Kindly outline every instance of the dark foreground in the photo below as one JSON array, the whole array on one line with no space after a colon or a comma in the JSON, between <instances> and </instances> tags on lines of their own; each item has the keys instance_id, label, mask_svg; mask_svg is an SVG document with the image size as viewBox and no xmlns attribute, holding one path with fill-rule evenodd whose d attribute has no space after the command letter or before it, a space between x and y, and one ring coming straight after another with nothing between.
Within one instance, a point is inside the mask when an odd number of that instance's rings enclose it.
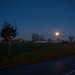
<instances>
[{"instance_id":1,"label":"dark foreground","mask_svg":"<svg viewBox=\"0 0 75 75\"><path fill-rule=\"evenodd\" d=\"M1 70L0 71L0 75L75 75L75 55L73 56L67 57L60 59L53 59L49 61L45 62L44 62L33 64L20 66L7 69Z\"/></svg>"},{"instance_id":2,"label":"dark foreground","mask_svg":"<svg viewBox=\"0 0 75 75\"><path fill-rule=\"evenodd\" d=\"M66 57L70 56L75 55L75 44L74 43L70 44L64 44L60 43L62 44L58 43L54 44L50 43L12 43L10 52L10 56L8 56L8 52L9 52L8 48L8 44L6 43L2 43L4 44L0 44L0 69L11 67L12 67L25 64L31 64L41 62L50 60L60 58Z\"/></svg>"}]
</instances>

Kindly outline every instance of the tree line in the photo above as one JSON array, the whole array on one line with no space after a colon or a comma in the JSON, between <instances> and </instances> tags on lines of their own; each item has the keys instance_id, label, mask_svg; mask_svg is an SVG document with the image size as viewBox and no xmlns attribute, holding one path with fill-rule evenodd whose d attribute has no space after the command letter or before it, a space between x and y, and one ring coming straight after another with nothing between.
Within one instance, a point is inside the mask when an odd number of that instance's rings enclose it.
<instances>
[{"instance_id":1,"label":"tree line","mask_svg":"<svg viewBox=\"0 0 75 75\"><path fill-rule=\"evenodd\" d=\"M0 31L0 37L2 37L4 41L10 41L17 36L18 36L19 31L18 33L17 30L17 26L14 27L13 25L7 22L4 22L2 26L2 29ZM35 33L33 34L32 35L32 39L33 43L35 41L44 41L45 39L43 35L40 35ZM71 42L75 41L74 40L74 36L69 36L70 43ZM51 38L49 38L48 41L51 41Z\"/></svg>"}]
</instances>

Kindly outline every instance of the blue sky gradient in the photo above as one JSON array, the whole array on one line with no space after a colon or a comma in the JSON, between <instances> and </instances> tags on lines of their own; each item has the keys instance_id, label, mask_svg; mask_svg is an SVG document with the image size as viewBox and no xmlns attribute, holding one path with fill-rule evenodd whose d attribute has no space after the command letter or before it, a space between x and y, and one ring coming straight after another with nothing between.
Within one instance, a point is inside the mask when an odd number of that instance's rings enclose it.
<instances>
[{"instance_id":1,"label":"blue sky gradient","mask_svg":"<svg viewBox=\"0 0 75 75\"><path fill-rule=\"evenodd\" d=\"M15 25L15 21L13 20L16 20L16 24L19 32L19 36L16 37L18 38L22 38L26 40L31 40L31 37L32 33L36 33L44 36L46 39L50 37L50 38L55 39L55 37L54 33L57 31L59 31L61 35L60 34L60 38L65 40L66 38L68 41L68 36L75 36L75 0L0 0L0 28L1 30L4 21L6 21L12 24L13 25Z\"/></svg>"}]
</instances>

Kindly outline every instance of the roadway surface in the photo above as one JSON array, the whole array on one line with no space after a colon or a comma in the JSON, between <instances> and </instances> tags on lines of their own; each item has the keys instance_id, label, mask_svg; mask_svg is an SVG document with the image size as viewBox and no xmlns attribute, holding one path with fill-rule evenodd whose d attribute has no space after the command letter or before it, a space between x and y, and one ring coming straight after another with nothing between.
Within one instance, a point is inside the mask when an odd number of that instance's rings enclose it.
<instances>
[{"instance_id":1,"label":"roadway surface","mask_svg":"<svg viewBox=\"0 0 75 75\"><path fill-rule=\"evenodd\" d=\"M52 60L44 62L33 64L20 66L8 69L0 70L0 75L75 75L75 55L73 56L72 56L64 58Z\"/></svg>"}]
</instances>

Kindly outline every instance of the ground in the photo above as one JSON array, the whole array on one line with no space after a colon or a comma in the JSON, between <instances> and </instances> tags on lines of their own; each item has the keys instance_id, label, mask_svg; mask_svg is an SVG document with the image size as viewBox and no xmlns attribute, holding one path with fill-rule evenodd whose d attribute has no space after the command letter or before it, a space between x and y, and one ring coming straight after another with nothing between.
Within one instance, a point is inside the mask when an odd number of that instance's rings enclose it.
<instances>
[{"instance_id":1,"label":"ground","mask_svg":"<svg viewBox=\"0 0 75 75\"><path fill-rule=\"evenodd\" d=\"M73 55L75 54L75 44L74 43L70 44L66 43L68 44L63 43L65 44L60 43L59 45L59 43L55 44L49 43L12 43L10 49L11 49L10 52L10 57L8 54L9 49L8 51L9 48L8 43L3 43L1 44L0 45L0 62L1 60L0 64L0 68L5 68L15 66L17 65L28 64L39 62L46 61L52 59L64 57L68 56Z\"/></svg>"}]
</instances>

